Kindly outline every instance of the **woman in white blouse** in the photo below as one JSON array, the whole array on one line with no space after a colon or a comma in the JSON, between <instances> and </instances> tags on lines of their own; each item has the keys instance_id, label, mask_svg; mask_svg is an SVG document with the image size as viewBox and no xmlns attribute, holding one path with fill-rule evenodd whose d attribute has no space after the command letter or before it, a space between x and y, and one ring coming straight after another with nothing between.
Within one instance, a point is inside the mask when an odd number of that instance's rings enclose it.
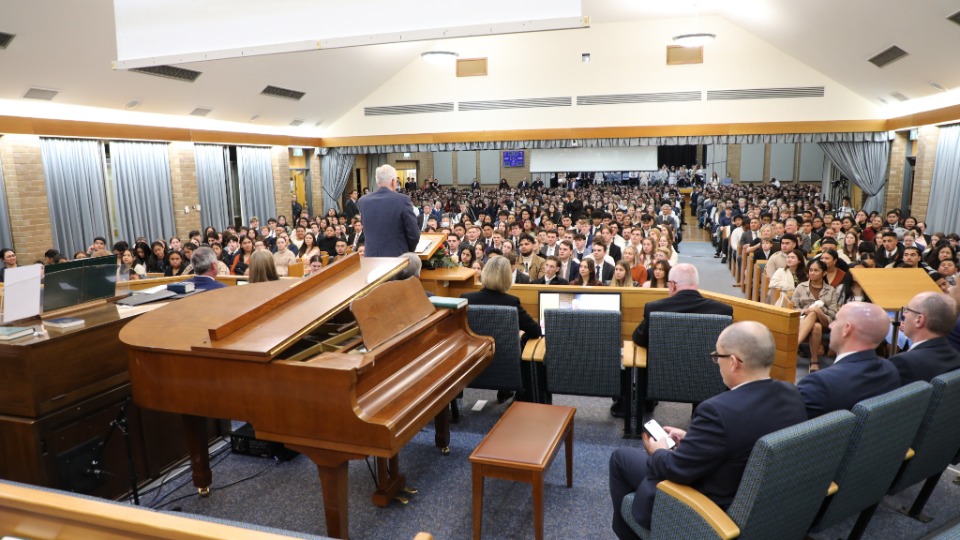
<instances>
[{"instance_id":1,"label":"woman in white blouse","mask_svg":"<svg viewBox=\"0 0 960 540\"><path fill-rule=\"evenodd\" d=\"M803 258L802 251L796 249L786 255L786 267L778 269L771 278L769 284L770 289L779 289L780 293L774 304L778 307L785 307L792 293L795 289L796 285L807 280L806 267Z\"/></svg>"}]
</instances>

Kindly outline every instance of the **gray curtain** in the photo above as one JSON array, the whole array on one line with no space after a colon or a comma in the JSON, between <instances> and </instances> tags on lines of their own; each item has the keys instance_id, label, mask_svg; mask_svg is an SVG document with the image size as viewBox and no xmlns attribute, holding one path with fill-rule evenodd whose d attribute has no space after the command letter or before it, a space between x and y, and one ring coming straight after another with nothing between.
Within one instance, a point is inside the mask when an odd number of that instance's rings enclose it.
<instances>
[{"instance_id":1,"label":"gray curtain","mask_svg":"<svg viewBox=\"0 0 960 540\"><path fill-rule=\"evenodd\" d=\"M830 161L851 181L863 190L867 196L862 209L868 213L873 211L884 212L885 179L889 157L890 145L889 140L881 142L824 142L818 143Z\"/></svg>"},{"instance_id":2,"label":"gray curtain","mask_svg":"<svg viewBox=\"0 0 960 540\"><path fill-rule=\"evenodd\" d=\"M6 193L5 182L3 175L2 164L0 162L0 248L7 248L14 249L11 226L10 224Z\"/></svg>"},{"instance_id":3,"label":"gray curtain","mask_svg":"<svg viewBox=\"0 0 960 540\"><path fill-rule=\"evenodd\" d=\"M321 148L321 168L323 199L323 212L325 213L331 208L341 211L339 202L345 187L351 176L355 159L355 155L342 153L336 148Z\"/></svg>"},{"instance_id":4,"label":"gray curtain","mask_svg":"<svg viewBox=\"0 0 960 540\"><path fill-rule=\"evenodd\" d=\"M247 224L252 216L260 217L260 223L265 223L268 218L276 216L276 209L271 154L270 148L260 147L237 146L237 165L239 181L242 223Z\"/></svg>"},{"instance_id":5,"label":"gray curtain","mask_svg":"<svg viewBox=\"0 0 960 540\"><path fill-rule=\"evenodd\" d=\"M116 198L119 238L132 245L140 235L151 241L161 238L169 238L177 233L174 215L168 143L128 142L111 142L110 146Z\"/></svg>"},{"instance_id":6,"label":"gray curtain","mask_svg":"<svg viewBox=\"0 0 960 540\"><path fill-rule=\"evenodd\" d=\"M734 144L787 143L854 142L882 142L890 140L888 132L850 132L846 133L818 133L739 135L693 136L590 139L533 140L472 142L383 145L345 147L337 148L341 154L367 154L417 152L536 149L617 147Z\"/></svg>"},{"instance_id":7,"label":"gray curtain","mask_svg":"<svg viewBox=\"0 0 960 540\"><path fill-rule=\"evenodd\" d=\"M68 256L79 250L86 250L96 236L110 237L106 200L104 166L104 154L102 145L96 140L41 138L41 150L54 247Z\"/></svg>"},{"instance_id":8,"label":"gray curtain","mask_svg":"<svg viewBox=\"0 0 960 540\"><path fill-rule=\"evenodd\" d=\"M949 233L960 230L960 125L953 125L940 128L939 139L935 160L930 196L926 219L928 231L945 231Z\"/></svg>"},{"instance_id":9,"label":"gray curtain","mask_svg":"<svg viewBox=\"0 0 960 540\"><path fill-rule=\"evenodd\" d=\"M195 148L195 154L201 218L203 227L212 226L219 230L224 230L231 222L228 209L227 196L227 181L230 165L228 148L218 145L205 145L197 144Z\"/></svg>"},{"instance_id":10,"label":"gray curtain","mask_svg":"<svg viewBox=\"0 0 960 540\"><path fill-rule=\"evenodd\" d=\"M377 168L388 163L387 154L381 153L377 154L367 154L367 187L372 191L376 191L376 179L375 174Z\"/></svg>"}]
</instances>

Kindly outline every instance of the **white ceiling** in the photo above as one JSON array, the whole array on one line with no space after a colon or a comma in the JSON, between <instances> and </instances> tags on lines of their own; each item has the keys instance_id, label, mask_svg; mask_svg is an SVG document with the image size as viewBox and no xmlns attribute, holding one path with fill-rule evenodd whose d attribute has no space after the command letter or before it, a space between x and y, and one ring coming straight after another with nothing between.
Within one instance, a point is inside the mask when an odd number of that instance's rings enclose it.
<instances>
[{"instance_id":1,"label":"white ceiling","mask_svg":"<svg viewBox=\"0 0 960 540\"><path fill-rule=\"evenodd\" d=\"M291 134L312 135L318 126L328 126L381 86L435 43L402 43L210 61L182 65L204 74L192 84L123 71L114 71L110 66L116 55L112 0L0 0L0 31L17 35L7 50L0 50L0 100L13 100L15 113L19 102L26 111L36 103L21 97L32 86L61 90L53 102L118 110L133 98L143 102L137 112L184 116L197 107L212 108L209 119L272 127ZM960 26L945 18L960 10L957 0L842 0L698 0L699 14L720 16L876 104L880 98L893 103L892 91L914 99L940 93L929 84L933 81L948 89L960 89L960 63L955 56L960 47ZM592 25L641 19L688 20L684 27L694 29L694 2L687 0L583 0L583 14L590 16ZM865 60L894 44L911 54L880 70ZM259 95L268 84L307 92L300 102ZM306 121L300 128L287 128L295 118ZM253 115L260 115L254 124L248 121ZM290 24L310 24L293 19Z\"/></svg>"}]
</instances>

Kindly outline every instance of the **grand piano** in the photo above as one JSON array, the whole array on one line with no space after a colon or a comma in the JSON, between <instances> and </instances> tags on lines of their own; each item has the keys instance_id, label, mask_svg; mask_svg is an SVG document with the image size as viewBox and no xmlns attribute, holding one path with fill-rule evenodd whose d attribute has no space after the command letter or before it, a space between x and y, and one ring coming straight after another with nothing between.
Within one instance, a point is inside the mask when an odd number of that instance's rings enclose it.
<instances>
[{"instance_id":1,"label":"grand piano","mask_svg":"<svg viewBox=\"0 0 960 540\"><path fill-rule=\"evenodd\" d=\"M354 255L301 281L285 280L224 288L193 295L146 314L126 326L119 336L128 349L133 400L141 407L182 414L190 450L193 482L202 495L208 494L212 479L206 443L206 417L240 420L252 424L259 439L279 442L313 459L319 471L328 536L349 537L347 490L349 460L377 457L378 488L372 502L383 507L407 488L396 459L399 451L427 422L436 421L436 444L444 452L449 444L448 404L492 361L493 340L469 332L465 310L437 309L429 302L418 279L390 281L407 263L401 258L364 258ZM334 352L322 352L325 344L315 334L352 312L357 336Z\"/></svg>"}]
</instances>

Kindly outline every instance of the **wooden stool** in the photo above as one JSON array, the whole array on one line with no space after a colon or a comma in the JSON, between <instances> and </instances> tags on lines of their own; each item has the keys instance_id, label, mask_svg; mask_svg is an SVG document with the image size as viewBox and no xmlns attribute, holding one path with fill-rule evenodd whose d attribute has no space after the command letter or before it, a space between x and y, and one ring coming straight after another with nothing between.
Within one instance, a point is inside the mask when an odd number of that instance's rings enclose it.
<instances>
[{"instance_id":1,"label":"wooden stool","mask_svg":"<svg viewBox=\"0 0 960 540\"><path fill-rule=\"evenodd\" d=\"M573 420L576 408L521 402L514 402L471 455L473 488L473 525L474 539L479 540L481 536L484 477L489 477L526 482L532 485L534 511L534 524L536 539L543 540L543 473L556 456L561 440L565 443L566 470L567 488L572 487L573 453Z\"/></svg>"}]
</instances>

